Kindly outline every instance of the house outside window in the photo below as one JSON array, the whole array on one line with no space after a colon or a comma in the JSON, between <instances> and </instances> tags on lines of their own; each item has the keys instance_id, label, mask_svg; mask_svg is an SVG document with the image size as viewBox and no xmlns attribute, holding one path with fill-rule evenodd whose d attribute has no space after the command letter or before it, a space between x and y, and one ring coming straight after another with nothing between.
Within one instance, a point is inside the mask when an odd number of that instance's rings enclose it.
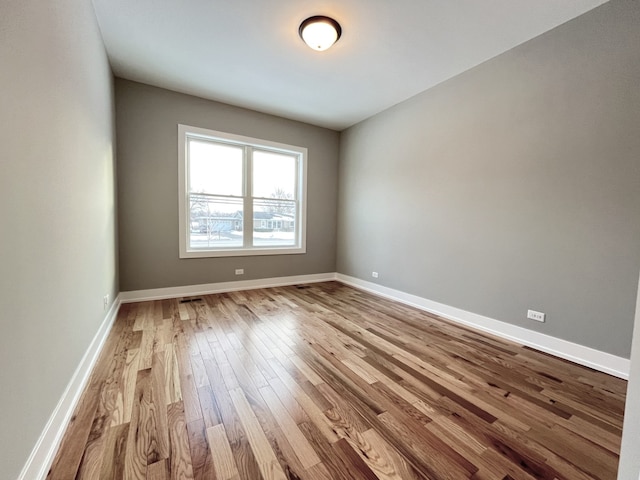
<instances>
[{"instance_id":1,"label":"house outside window","mask_svg":"<svg viewBox=\"0 0 640 480\"><path fill-rule=\"evenodd\" d=\"M183 125L179 125L179 202L180 258L285 254L305 253L306 215L306 148Z\"/></svg>"}]
</instances>

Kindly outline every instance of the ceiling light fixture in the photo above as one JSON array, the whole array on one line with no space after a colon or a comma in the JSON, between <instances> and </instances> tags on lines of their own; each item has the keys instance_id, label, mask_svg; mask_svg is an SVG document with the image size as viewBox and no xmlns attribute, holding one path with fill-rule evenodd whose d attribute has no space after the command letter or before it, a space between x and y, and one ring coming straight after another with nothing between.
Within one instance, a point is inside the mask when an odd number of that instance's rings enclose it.
<instances>
[{"instance_id":1,"label":"ceiling light fixture","mask_svg":"<svg viewBox=\"0 0 640 480\"><path fill-rule=\"evenodd\" d=\"M313 16L303 21L299 28L299 35L309 47L317 51L322 51L326 50L336 43L341 36L342 30L338 22L331 18L324 16Z\"/></svg>"}]
</instances>

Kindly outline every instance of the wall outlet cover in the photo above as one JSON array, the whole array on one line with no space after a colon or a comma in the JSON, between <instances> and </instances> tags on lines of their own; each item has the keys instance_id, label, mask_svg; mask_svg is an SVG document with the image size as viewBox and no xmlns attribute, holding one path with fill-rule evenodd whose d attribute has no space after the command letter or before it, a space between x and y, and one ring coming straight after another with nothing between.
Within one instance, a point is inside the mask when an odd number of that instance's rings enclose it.
<instances>
[{"instance_id":1,"label":"wall outlet cover","mask_svg":"<svg viewBox=\"0 0 640 480\"><path fill-rule=\"evenodd\" d=\"M527 314L527 318L540 322L545 322L546 313L545 315L545 313L532 310L528 310Z\"/></svg>"}]
</instances>

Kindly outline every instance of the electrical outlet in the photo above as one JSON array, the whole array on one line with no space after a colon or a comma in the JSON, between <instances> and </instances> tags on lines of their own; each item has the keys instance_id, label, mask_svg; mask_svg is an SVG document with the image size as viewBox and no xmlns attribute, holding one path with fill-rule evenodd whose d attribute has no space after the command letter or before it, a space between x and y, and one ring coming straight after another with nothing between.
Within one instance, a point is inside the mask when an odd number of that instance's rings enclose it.
<instances>
[{"instance_id":1,"label":"electrical outlet","mask_svg":"<svg viewBox=\"0 0 640 480\"><path fill-rule=\"evenodd\" d=\"M108 308L109 302L109 296L108 294L103 297L103 310L106 310Z\"/></svg>"},{"instance_id":2,"label":"electrical outlet","mask_svg":"<svg viewBox=\"0 0 640 480\"><path fill-rule=\"evenodd\" d=\"M527 314L527 318L530 319L540 322L545 322L546 313L545 315L545 313L532 310L528 310Z\"/></svg>"},{"instance_id":3,"label":"electrical outlet","mask_svg":"<svg viewBox=\"0 0 640 480\"><path fill-rule=\"evenodd\" d=\"M372 277L374 278L378 278L379 276L378 272L374 272L376 271L372 272Z\"/></svg>"},{"instance_id":4,"label":"electrical outlet","mask_svg":"<svg viewBox=\"0 0 640 480\"><path fill-rule=\"evenodd\" d=\"M235 269L235 275L243 275L244 273L244 269Z\"/></svg>"}]
</instances>

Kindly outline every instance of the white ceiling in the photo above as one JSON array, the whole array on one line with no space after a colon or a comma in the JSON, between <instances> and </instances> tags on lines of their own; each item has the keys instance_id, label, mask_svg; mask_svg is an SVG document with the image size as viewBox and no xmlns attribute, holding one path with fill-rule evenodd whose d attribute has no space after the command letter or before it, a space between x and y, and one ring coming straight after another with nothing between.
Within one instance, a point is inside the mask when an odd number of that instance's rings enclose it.
<instances>
[{"instance_id":1,"label":"white ceiling","mask_svg":"<svg viewBox=\"0 0 640 480\"><path fill-rule=\"evenodd\" d=\"M607 0L230 0L93 0L112 68L116 76L339 130L354 124L491 58L601 4ZM343 36L329 51L317 52L307 47L298 36L298 25L307 17L320 14L334 17L342 26Z\"/></svg>"}]
</instances>

